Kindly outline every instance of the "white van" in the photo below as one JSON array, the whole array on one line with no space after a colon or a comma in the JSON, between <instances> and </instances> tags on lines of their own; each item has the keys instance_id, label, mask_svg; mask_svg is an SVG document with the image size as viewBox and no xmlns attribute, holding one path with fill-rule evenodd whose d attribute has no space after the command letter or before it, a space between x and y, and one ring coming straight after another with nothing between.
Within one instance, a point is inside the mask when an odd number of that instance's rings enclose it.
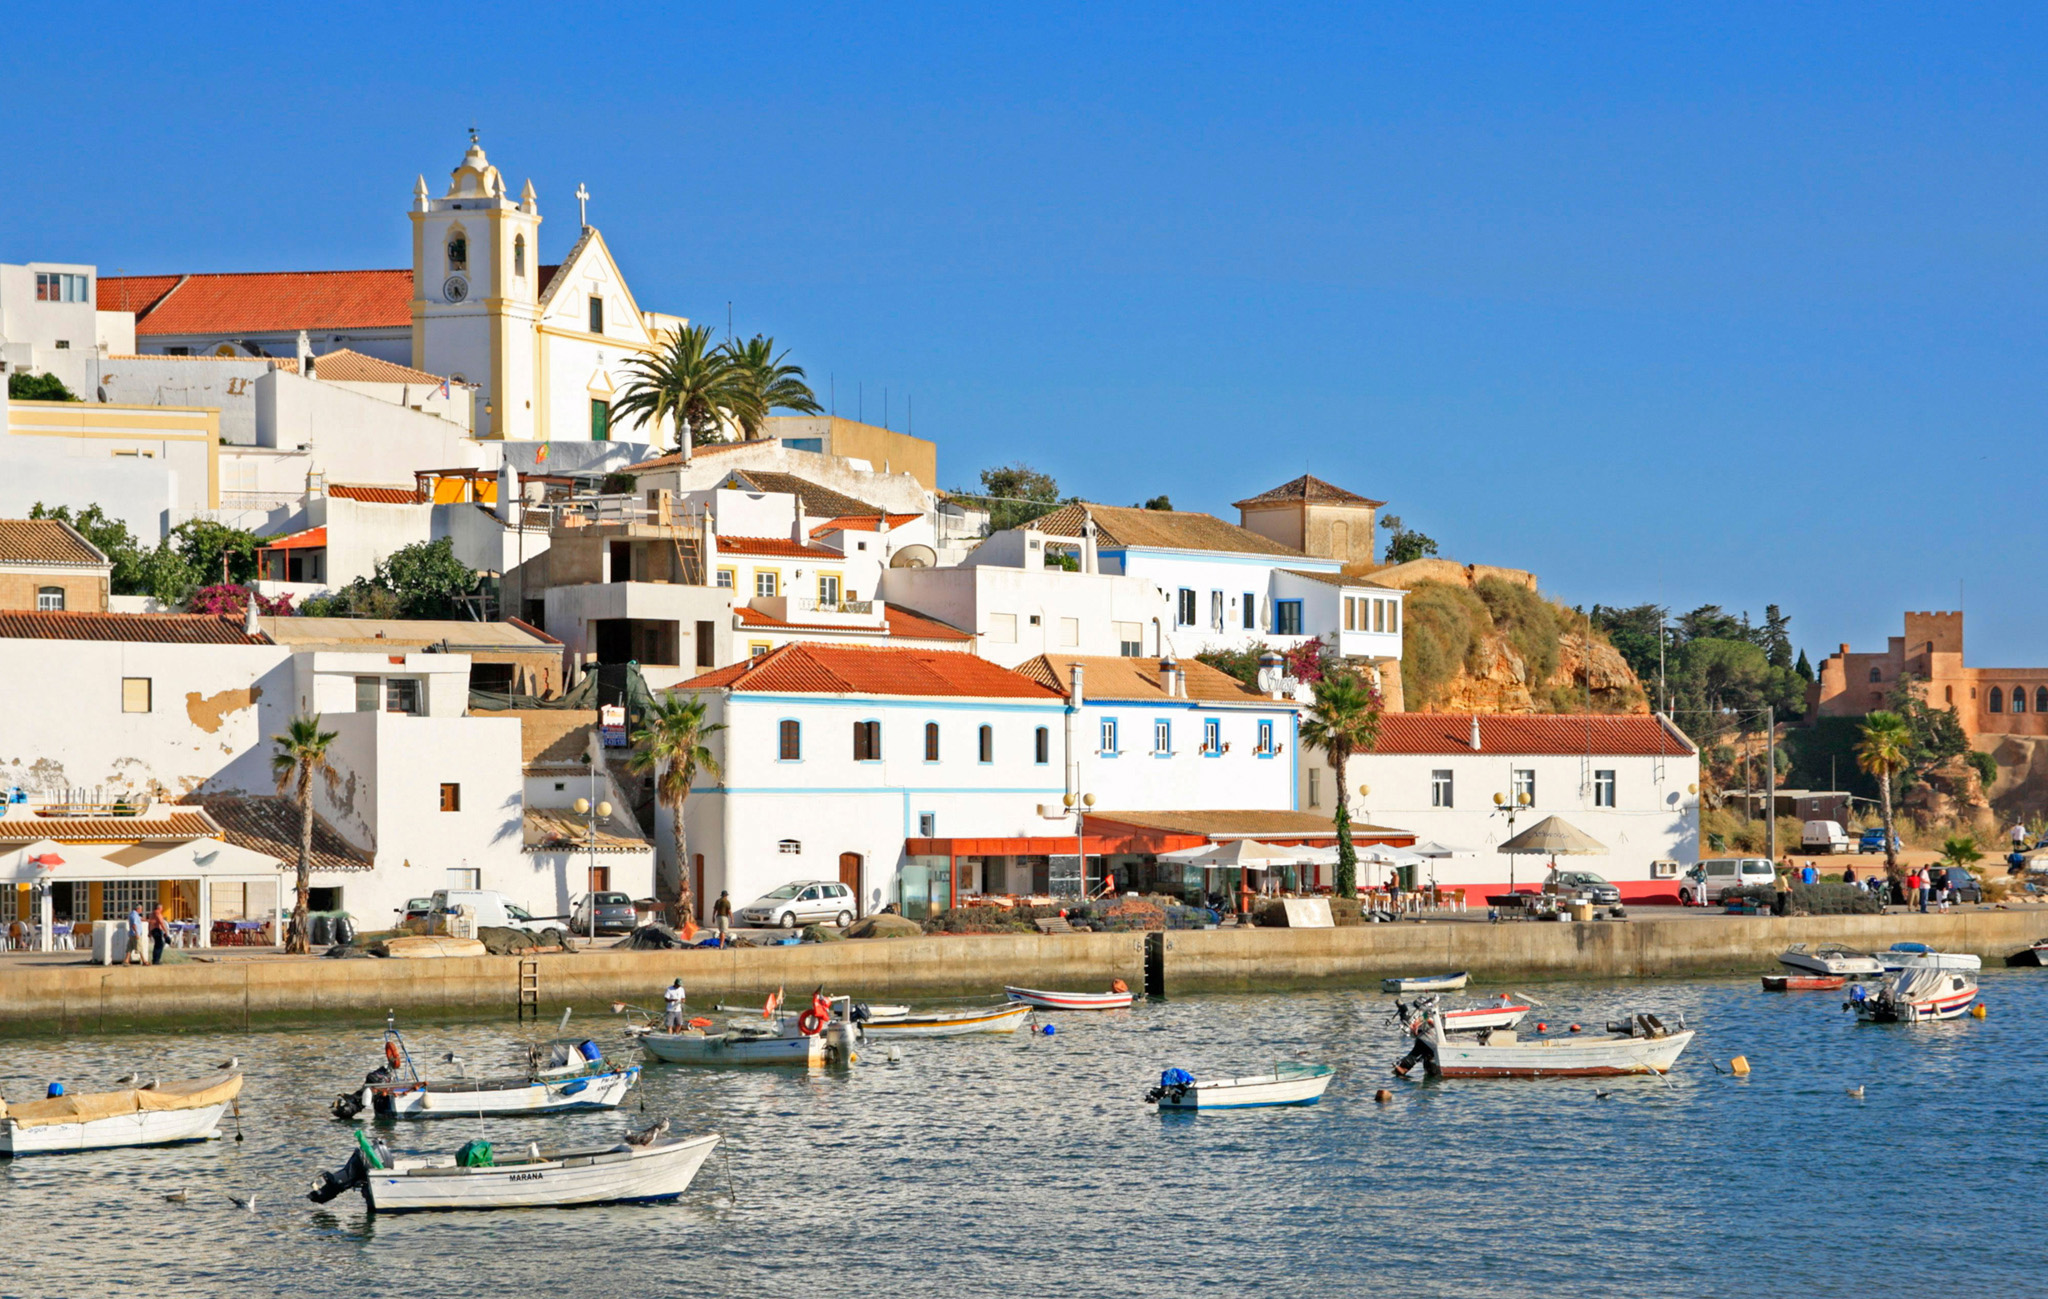
<instances>
[{"instance_id":1,"label":"white van","mask_svg":"<svg viewBox=\"0 0 2048 1299\"><path fill-rule=\"evenodd\" d=\"M484 890L444 890L433 892L433 913L438 916L460 906L472 907L477 927L517 928L537 933L550 928L565 928L560 920L537 920L500 892Z\"/></svg>"},{"instance_id":2,"label":"white van","mask_svg":"<svg viewBox=\"0 0 2048 1299\"><path fill-rule=\"evenodd\" d=\"M1801 852L1808 854L1833 854L1853 852L1855 847L1841 824L1831 820L1810 820L1803 823Z\"/></svg>"},{"instance_id":3,"label":"white van","mask_svg":"<svg viewBox=\"0 0 2048 1299\"><path fill-rule=\"evenodd\" d=\"M1776 871L1770 858L1714 858L1702 860L1686 875L1679 892L1681 902L1687 905L1718 900L1727 891L1741 887L1775 884Z\"/></svg>"}]
</instances>

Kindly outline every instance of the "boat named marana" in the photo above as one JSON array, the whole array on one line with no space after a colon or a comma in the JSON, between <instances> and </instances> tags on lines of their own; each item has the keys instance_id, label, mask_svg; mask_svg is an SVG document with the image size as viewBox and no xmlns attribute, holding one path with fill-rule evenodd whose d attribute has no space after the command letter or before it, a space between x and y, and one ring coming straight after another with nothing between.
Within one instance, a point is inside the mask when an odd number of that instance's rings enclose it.
<instances>
[{"instance_id":1,"label":"boat named marana","mask_svg":"<svg viewBox=\"0 0 2048 1299\"><path fill-rule=\"evenodd\" d=\"M525 1152L501 1159L484 1142L471 1143L456 1155L393 1159L383 1145L357 1132L358 1149L342 1169L323 1175L307 1198L323 1204L351 1189L359 1189L373 1212L551 1207L672 1201L684 1194L720 1138L713 1134L663 1141L653 1129L613 1145L546 1152L531 1144Z\"/></svg>"},{"instance_id":2,"label":"boat named marana","mask_svg":"<svg viewBox=\"0 0 2048 1299\"><path fill-rule=\"evenodd\" d=\"M1415 1044L1393 1070L1404 1078L1418 1061L1434 1077L1549 1077L1612 1076L1668 1072L1695 1034L1689 1029L1670 1030L1654 1015L1640 1014L1623 1023L1609 1023L1609 1034L1523 1040L1513 1031L1490 1030L1474 1035L1451 1035L1433 998L1422 998L1411 1009L1404 1026Z\"/></svg>"},{"instance_id":3,"label":"boat named marana","mask_svg":"<svg viewBox=\"0 0 2048 1299\"><path fill-rule=\"evenodd\" d=\"M237 1074L163 1083L144 1088L98 1093L70 1093L21 1103L0 1102L0 1157L190 1142L212 1138L223 1114L241 1093L244 1076Z\"/></svg>"}]
</instances>

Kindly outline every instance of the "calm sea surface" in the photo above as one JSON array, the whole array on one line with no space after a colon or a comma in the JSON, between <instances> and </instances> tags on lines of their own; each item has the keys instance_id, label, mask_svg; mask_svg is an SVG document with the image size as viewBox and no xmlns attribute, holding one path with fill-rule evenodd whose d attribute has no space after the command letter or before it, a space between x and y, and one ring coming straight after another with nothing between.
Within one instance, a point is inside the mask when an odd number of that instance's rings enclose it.
<instances>
[{"instance_id":1,"label":"calm sea surface","mask_svg":"<svg viewBox=\"0 0 2048 1299\"><path fill-rule=\"evenodd\" d=\"M1702 1031L1670 1080L1394 1082L1387 1068L1403 1049L1376 991L1191 997L1111 1015L1056 1015L1057 1034L896 1044L870 1044L852 1072L715 1071L654 1064L627 1110L615 1115L416 1123L385 1129L395 1148L449 1150L467 1138L609 1141L658 1115L726 1137L687 1198L670 1206L370 1217L355 1192L320 1209L303 1199L315 1173L347 1158L350 1127L327 1116L329 1100L376 1062L378 1035L366 1032L173 1035L0 1044L0 1094L38 1096L53 1077L92 1090L131 1068L182 1077L238 1053L249 1075L241 1132L205 1146L30 1158L0 1166L1 1295L467 1296L525 1291L566 1296L983 1295L1773 1295L2040 1293L2042 1262L2027 1230L2048 1165L2038 1128L2048 1072L2048 972L1994 970L1982 978L1990 1018L1918 1027L1856 1026L1833 993L1763 994L1754 982L1524 985L1553 1027L1644 1009L1681 1013ZM1237 1074L1296 1057L1338 1065L1337 1083L1318 1107L1162 1118L1140 1099L1164 1066ZM479 1062L509 1055L517 1035L496 1027L422 1026L414 1046ZM1740 1053L1755 1069L1746 1080L1714 1072ZM228 1192L259 1197L253 1215L229 1204Z\"/></svg>"}]
</instances>

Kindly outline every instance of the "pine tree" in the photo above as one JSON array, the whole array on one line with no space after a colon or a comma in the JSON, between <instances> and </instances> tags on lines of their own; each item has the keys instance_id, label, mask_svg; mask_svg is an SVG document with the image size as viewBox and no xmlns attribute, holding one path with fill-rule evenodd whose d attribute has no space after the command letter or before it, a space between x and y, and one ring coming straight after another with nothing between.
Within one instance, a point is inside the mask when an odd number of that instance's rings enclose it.
<instances>
[{"instance_id":1,"label":"pine tree","mask_svg":"<svg viewBox=\"0 0 2048 1299\"><path fill-rule=\"evenodd\" d=\"M1815 678L1814 671L1805 652L1802 648L1798 654L1795 672L1803 681L1812 682Z\"/></svg>"}]
</instances>

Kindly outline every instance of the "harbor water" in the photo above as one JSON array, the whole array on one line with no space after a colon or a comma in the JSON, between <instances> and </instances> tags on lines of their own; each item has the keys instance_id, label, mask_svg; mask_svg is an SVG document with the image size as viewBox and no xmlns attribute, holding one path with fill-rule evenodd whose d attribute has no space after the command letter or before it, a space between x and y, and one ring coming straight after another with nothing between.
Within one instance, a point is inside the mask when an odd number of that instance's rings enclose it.
<instances>
[{"instance_id":1,"label":"harbor water","mask_svg":"<svg viewBox=\"0 0 2048 1299\"><path fill-rule=\"evenodd\" d=\"M125 1072L194 1077L232 1053L249 1076L239 1115L208 1145L28 1158L0 1166L0 1220L9 1226L0 1295L128 1293L316 1297L384 1294L605 1296L922 1295L1804 1295L2031 1292L2038 1267L2027 1226L2048 1162L2036 1133L2048 1079L2048 971L1985 971L1986 1019L1907 1027L1856 1025L1834 992L1764 994L1755 981L1521 985L1553 1032L1646 1009L1701 1030L1670 1079L1395 1081L1388 1068L1405 1049L1377 989L1183 998L1104 1015L1044 1015L1057 1033L869 1044L850 1072L720 1071L653 1064L624 1112L382 1126L394 1149L447 1151L476 1136L511 1145L605 1143L658 1117L726 1138L687 1197L672 1205L371 1217L355 1193L318 1208L304 1198L317 1172L347 1159L351 1130L327 1106L379 1060L376 1032L177 1034L0 1042L0 1095L28 1100L53 1081L97 1091ZM1235 1076L1294 1059L1336 1064L1336 1083L1314 1108L1158 1115L1141 1097L1164 1067ZM519 1030L496 1024L421 1026L411 1038L422 1059L453 1052L475 1069L512 1058ZM617 1019L570 1023L625 1056ZM1716 1072L1739 1054L1753 1066L1746 1078Z\"/></svg>"}]
</instances>

